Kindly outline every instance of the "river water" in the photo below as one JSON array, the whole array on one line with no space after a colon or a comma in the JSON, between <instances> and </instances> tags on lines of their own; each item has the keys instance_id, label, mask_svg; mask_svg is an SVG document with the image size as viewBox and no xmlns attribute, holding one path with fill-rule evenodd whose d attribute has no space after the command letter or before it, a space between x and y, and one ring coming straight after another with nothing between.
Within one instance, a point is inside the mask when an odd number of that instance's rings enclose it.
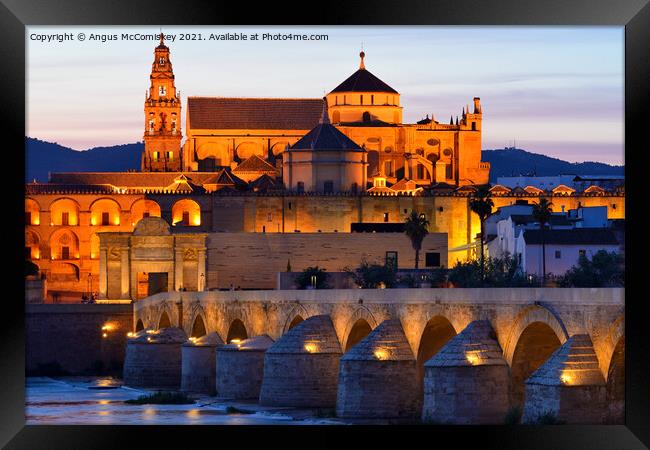
<instances>
[{"instance_id":1,"label":"river water","mask_svg":"<svg viewBox=\"0 0 650 450\"><path fill-rule=\"evenodd\" d=\"M123 402L128 399L133 399L152 392L141 389L136 389L123 386L120 380L106 377L67 377L61 378L39 377L28 377L26 383L26 424L31 425L91 425L103 424L110 425L287 425L314 425L343 424L340 420L319 418L314 411L279 408L263 408L254 403L248 403L220 401L215 397L199 397L195 404L185 405L131 405ZM234 406L240 409L254 412L247 414L226 412L227 406Z\"/></svg>"}]
</instances>

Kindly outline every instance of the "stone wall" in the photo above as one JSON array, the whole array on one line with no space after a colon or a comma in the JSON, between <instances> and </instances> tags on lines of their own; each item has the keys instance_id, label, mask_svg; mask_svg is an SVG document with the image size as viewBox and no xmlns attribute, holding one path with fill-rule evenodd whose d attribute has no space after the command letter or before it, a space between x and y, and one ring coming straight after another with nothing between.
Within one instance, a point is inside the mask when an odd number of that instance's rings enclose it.
<instances>
[{"instance_id":1,"label":"stone wall","mask_svg":"<svg viewBox=\"0 0 650 450\"><path fill-rule=\"evenodd\" d=\"M214 396L216 383L215 377L216 373L216 346L196 346L187 344L182 346L181 390L187 392L204 393Z\"/></svg>"},{"instance_id":2,"label":"stone wall","mask_svg":"<svg viewBox=\"0 0 650 450\"><path fill-rule=\"evenodd\" d=\"M415 254L410 241L403 233L294 233L290 234L272 233L213 233L208 236L207 245L207 287L226 289L232 284L236 287L262 289L276 289L277 277L278 272L286 272L288 260L291 265L292 271L299 272L310 266L318 266L330 272L340 271L347 266L357 268L364 258L370 262L385 263L386 251L396 251L398 255L398 268L413 268L415 263ZM427 252L440 253L440 263L445 266L447 259L447 236L442 233L431 233L424 239L420 256L420 267L425 268L424 258Z\"/></svg>"},{"instance_id":3,"label":"stone wall","mask_svg":"<svg viewBox=\"0 0 650 450\"><path fill-rule=\"evenodd\" d=\"M108 369L120 375L125 356L126 334L133 330L133 314L132 305L62 304L58 305L48 304L25 304L26 367L27 373L37 370L40 366L57 362L64 371L75 373L89 372L95 373ZM111 330L101 330L106 324L110 324ZM102 337L105 331L107 337Z\"/></svg>"},{"instance_id":4,"label":"stone wall","mask_svg":"<svg viewBox=\"0 0 650 450\"><path fill-rule=\"evenodd\" d=\"M180 387L182 366L181 343L152 344L130 343L127 346L123 377L125 385L136 387L177 389Z\"/></svg>"},{"instance_id":5,"label":"stone wall","mask_svg":"<svg viewBox=\"0 0 650 450\"><path fill-rule=\"evenodd\" d=\"M263 377L265 349L255 350L236 350L225 348L219 348L217 352L216 385L217 393L220 397L235 399L258 399Z\"/></svg>"}]
</instances>

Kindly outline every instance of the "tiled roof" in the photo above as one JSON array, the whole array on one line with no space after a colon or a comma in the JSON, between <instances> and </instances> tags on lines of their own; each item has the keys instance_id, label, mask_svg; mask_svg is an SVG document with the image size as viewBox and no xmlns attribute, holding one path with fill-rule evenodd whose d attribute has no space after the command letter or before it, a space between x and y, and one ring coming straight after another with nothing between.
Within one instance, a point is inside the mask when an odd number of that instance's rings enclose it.
<instances>
[{"instance_id":1,"label":"tiled roof","mask_svg":"<svg viewBox=\"0 0 650 450\"><path fill-rule=\"evenodd\" d=\"M50 176L50 183L74 184L83 185L100 185L98 184L111 185L120 188L135 188L139 187L150 188L158 188L162 189L172 184L181 174L180 172L70 172L66 173L52 173ZM206 180L215 175L213 172L187 172L183 173L190 182L196 185L202 185Z\"/></svg>"},{"instance_id":2,"label":"tiled roof","mask_svg":"<svg viewBox=\"0 0 650 450\"><path fill-rule=\"evenodd\" d=\"M277 170L273 166L258 156L253 154L236 167L233 172L274 172Z\"/></svg>"},{"instance_id":3,"label":"tiled roof","mask_svg":"<svg viewBox=\"0 0 650 450\"><path fill-rule=\"evenodd\" d=\"M319 124L289 148L292 150L299 150L303 149L314 150L362 150L361 147L329 123Z\"/></svg>"},{"instance_id":4,"label":"tiled roof","mask_svg":"<svg viewBox=\"0 0 650 450\"><path fill-rule=\"evenodd\" d=\"M188 97L189 126L194 129L276 129L307 130L312 128L318 124L321 115L323 99L253 98L196 97Z\"/></svg>"},{"instance_id":5,"label":"tiled roof","mask_svg":"<svg viewBox=\"0 0 650 450\"><path fill-rule=\"evenodd\" d=\"M263 192L268 190L281 189L283 188L282 184L271 177L267 174L265 174L250 183L250 187L256 192Z\"/></svg>"},{"instance_id":6,"label":"tiled roof","mask_svg":"<svg viewBox=\"0 0 650 450\"><path fill-rule=\"evenodd\" d=\"M114 186L102 184L62 184L58 183L54 184L50 183L44 184L34 183L26 184L26 194L42 194L66 192L71 193L77 192L84 193L107 193L105 194L115 193L116 190Z\"/></svg>"},{"instance_id":7,"label":"tiled roof","mask_svg":"<svg viewBox=\"0 0 650 450\"><path fill-rule=\"evenodd\" d=\"M603 228L577 228L575 229L554 230L544 229L544 243L554 245L619 245L613 230ZM540 230L526 230L524 233L524 238L527 245L541 245L542 241L542 235Z\"/></svg>"},{"instance_id":8,"label":"tiled roof","mask_svg":"<svg viewBox=\"0 0 650 450\"><path fill-rule=\"evenodd\" d=\"M359 69L334 89L330 92L385 92L398 94L398 92L382 81L366 69Z\"/></svg>"}]
</instances>

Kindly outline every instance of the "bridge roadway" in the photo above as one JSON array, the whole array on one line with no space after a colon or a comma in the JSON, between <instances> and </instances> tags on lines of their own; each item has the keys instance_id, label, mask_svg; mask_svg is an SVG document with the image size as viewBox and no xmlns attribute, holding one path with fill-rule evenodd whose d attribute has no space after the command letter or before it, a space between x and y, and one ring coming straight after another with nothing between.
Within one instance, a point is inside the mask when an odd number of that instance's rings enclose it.
<instances>
[{"instance_id":1,"label":"bridge roadway","mask_svg":"<svg viewBox=\"0 0 650 450\"><path fill-rule=\"evenodd\" d=\"M398 319L420 368L452 337L459 333L473 321L486 320L490 322L513 376L526 379L533 370L530 362L544 358L533 365L537 366L549 355L549 349L565 343L570 336L586 334L591 338L601 371L606 381L615 348L624 338L624 288L496 288L474 289L422 289L268 290L252 291L164 292L139 300L134 305L134 329L150 328L155 329L172 326L183 328L188 336L217 332L224 341L266 334L276 340L295 324L312 316L329 315L344 353L386 319Z\"/></svg>"}]
</instances>

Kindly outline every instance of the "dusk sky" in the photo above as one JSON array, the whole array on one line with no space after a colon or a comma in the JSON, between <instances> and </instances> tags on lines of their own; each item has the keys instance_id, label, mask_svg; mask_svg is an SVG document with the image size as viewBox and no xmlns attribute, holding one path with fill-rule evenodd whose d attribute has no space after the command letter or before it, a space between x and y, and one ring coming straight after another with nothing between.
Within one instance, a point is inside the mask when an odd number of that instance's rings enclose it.
<instances>
[{"instance_id":1,"label":"dusk sky","mask_svg":"<svg viewBox=\"0 0 650 450\"><path fill-rule=\"evenodd\" d=\"M624 164L624 27L279 27L164 27L163 33L176 35L176 42L167 41L182 103L183 133L187 96L277 97L321 97L358 69L360 48L363 42L366 68L400 93L404 123L412 123L433 113L438 121L446 123L476 96L481 98L483 109L483 149L501 148L516 143L517 147L574 162L599 161L614 164ZM141 141L144 128L143 103L157 41L90 41L90 35L133 33L157 34L161 27L28 27L27 32L27 135L80 150L95 147ZM328 34L328 41L207 41L209 34L227 33L262 33ZM34 34L45 35L55 33L74 33L74 41L44 43L31 38ZM202 33L204 41L180 41L179 33ZM86 41L77 41L78 33L86 34Z\"/></svg>"}]
</instances>

